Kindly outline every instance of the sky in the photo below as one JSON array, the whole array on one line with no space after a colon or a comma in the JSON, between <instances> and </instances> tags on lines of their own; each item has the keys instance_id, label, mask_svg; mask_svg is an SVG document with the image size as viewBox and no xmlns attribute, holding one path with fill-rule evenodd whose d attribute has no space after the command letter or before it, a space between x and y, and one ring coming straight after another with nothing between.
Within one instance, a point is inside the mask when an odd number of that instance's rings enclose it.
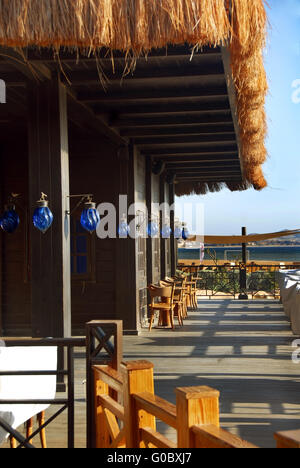
<instances>
[{"instance_id":1,"label":"sky","mask_svg":"<svg viewBox=\"0 0 300 468\"><path fill-rule=\"evenodd\" d=\"M268 41L265 53L265 65L268 78L269 90L266 102L266 110L268 122L268 134L266 142L268 153L268 158L263 168L268 184L267 188L261 191L250 189L244 192L230 192L227 188L218 193L211 193L204 196L197 196L181 197L176 199L177 215L187 223L191 232L195 232L197 224L190 214L190 205L202 207L204 214L203 233L207 235L235 235L240 234L242 225L246 227L248 233L263 233L276 232L285 229L300 229L300 0L268 0L267 12L269 21Z\"/></svg>"}]
</instances>

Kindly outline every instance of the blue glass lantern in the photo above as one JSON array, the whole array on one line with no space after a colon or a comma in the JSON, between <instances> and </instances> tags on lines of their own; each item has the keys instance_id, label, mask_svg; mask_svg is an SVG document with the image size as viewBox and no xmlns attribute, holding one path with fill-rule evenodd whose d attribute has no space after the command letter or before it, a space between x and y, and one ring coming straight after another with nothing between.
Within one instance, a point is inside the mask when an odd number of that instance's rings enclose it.
<instances>
[{"instance_id":1,"label":"blue glass lantern","mask_svg":"<svg viewBox=\"0 0 300 468\"><path fill-rule=\"evenodd\" d=\"M153 237L152 238L156 237L159 233L159 228L156 222L151 221L148 225L148 229L147 230L149 237Z\"/></svg>"},{"instance_id":2,"label":"blue glass lantern","mask_svg":"<svg viewBox=\"0 0 300 468\"><path fill-rule=\"evenodd\" d=\"M180 239L182 236L182 229L181 227L177 225L174 230L174 236L176 239Z\"/></svg>"},{"instance_id":3,"label":"blue glass lantern","mask_svg":"<svg viewBox=\"0 0 300 468\"><path fill-rule=\"evenodd\" d=\"M96 208L96 204L93 202L89 201L84 204L85 207L81 215L81 224L84 229L91 233L95 231L97 227L100 222L100 216Z\"/></svg>"},{"instance_id":4,"label":"blue glass lantern","mask_svg":"<svg viewBox=\"0 0 300 468\"><path fill-rule=\"evenodd\" d=\"M186 224L183 224L182 233L182 238L183 240L187 240L189 237L189 233L187 229Z\"/></svg>"},{"instance_id":5,"label":"blue glass lantern","mask_svg":"<svg viewBox=\"0 0 300 468\"><path fill-rule=\"evenodd\" d=\"M172 231L170 227L171 226L165 225L164 225L162 229L162 236L165 240L166 239L170 238Z\"/></svg>"},{"instance_id":6,"label":"blue glass lantern","mask_svg":"<svg viewBox=\"0 0 300 468\"><path fill-rule=\"evenodd\" d=\"M16 211L15 210L15 205L8 205L5 207L5 211L0 221L0 224L3 231L10 234L14 233L18 227L20 223L20 219Z\"/></svg>"},{"instance_id":7,"label":"blue glass lantern","mask_svg":"<svg viewBox=\"0 0 300 468\"><path fill-rule=\"evenodd\" d=\"M126 217L127 216L123 215L118 229L118 233L120 238L127 238L130 232L130 229L126 221Z\"/></svg>"},{"instance_id":8,"label":"blue glass lantern","mask_svg":"<svg viewBox=\"0 0 300 468\"><path fill-rule=\"evenodd\" d=\"M37 207L34 212L33 217L33 223L36 228L44 234L49 229L52 224L53 220L53 215L49 207L48 206L48 202L45 198L48 196L42 193L41 199L37 202Z\"/></svg>"}]
</instances>

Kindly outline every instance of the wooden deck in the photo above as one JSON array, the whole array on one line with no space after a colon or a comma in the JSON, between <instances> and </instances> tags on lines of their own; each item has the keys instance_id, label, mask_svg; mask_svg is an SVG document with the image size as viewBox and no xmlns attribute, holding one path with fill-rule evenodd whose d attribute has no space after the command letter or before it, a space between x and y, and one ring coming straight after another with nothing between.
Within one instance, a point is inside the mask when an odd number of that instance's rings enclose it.
<instances>
[{"instance_id":1,"label":"wooden deck","mask_svg":"<svg viewBox=\"0 0 300 468\"><path fill-rule=\"evenodd\" d=\"M146 359L154 363L156 394L170 401L175 402L174 388L180 386L208 385L221 391L220 406L222 427L261 447L275 447L273 433L277 431L300 429L300 364L294 364L291 359L293 348L292 343L296 338L291 331L280 304L270 301L200 300L198 310L190 313L182 329L176 326L176 330L153 329L151 333L145 331L139 336L124 336L124 360ZM76 447L85 447L85 360L82 352L78 352L76 360L76 432L75 443ZM52 424L47 431L48 447L66 447L66 416L60 416L56 423ZM174 440L174 433L160 424L159 430Z\"/></svg>"}]
</instances>

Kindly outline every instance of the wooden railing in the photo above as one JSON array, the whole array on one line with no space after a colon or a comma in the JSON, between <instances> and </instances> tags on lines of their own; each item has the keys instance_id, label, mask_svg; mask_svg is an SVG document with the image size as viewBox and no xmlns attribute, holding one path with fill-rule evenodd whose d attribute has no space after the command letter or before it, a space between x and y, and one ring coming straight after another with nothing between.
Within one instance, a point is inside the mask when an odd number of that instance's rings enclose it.
<instances>
[{"instance_id":1,"label":"wooden railing","mask_svg":"<svg viewBox=\"0 0 300 468\"><path fill-rule=\"evenodd\" d=\"M220 428L219 413L219 391L206 386L176 388L176 405L154 395L153 364L147 361L122 362L120 373L108 365L94 365L95 425L94 429L97 448L156 448L160 449L191 448L259 448ZM277 448L300 448L300 431L276 433ZM157 431L156 424L157 419L176 430L177 438L177 443L169 439Z\"/></svg>"},{"instance_id":2,"label":"wooden railing","mask_svg":"<svg viewBox=\"0 0 300 468\"><path fill-rule=\"evenodd\" d=\"M95 404L95 439L97 448L156 448L163 449L208 447L221 448L255 448L254 446L219 428L219 392L208 387L185 387L176 389L176 405L172 404L154 394L153 364L147 361L122 362L120 373L108 366L94 366ZM156 424L157 419L174 428L177 434L177 443L173 442L157 431ZM117 400L110 396L111 389L118 393Z\"/></svg>"}]
</instances>

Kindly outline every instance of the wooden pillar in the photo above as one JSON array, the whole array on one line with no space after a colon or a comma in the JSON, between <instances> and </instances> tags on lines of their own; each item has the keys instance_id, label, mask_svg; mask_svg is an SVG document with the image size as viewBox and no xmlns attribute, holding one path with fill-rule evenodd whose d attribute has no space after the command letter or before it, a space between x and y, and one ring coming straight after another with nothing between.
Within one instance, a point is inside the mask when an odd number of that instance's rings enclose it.
<instances>
[{"instance_id":1,"label":"wooden pillar","mask_svg":"<svg viewBox=\"0 0 300 468\"><path fill-rule=\"evenodd\" d=\"M146 204L148 212L148 217L151 218L152 208L152 162L150 157L146 157ZM149 235L146 242L147 260L147 280L148 284L153 283L153 256L152 239ZM147 227L149 220L145 220Z\"/></svg>"},{"instance_id":2,"label":"wooden pillar","mask_svg":"<svg viewBox=\"0 0 300 468\"><path fill-rule=\"evenodd\" d=\"M240 292L239 299L243 300L247 300L248 299L247 290L247 271L246 267L247 261L247 247L246 243L242 243L242 264L240 264ZM242 236L246 236L247 232L246 227L242 227Z\"/></svg>"},{"instance_id":3,"label":"wooden pillar","mask_svg":"<svg viewBox=\"0 0 300 468\"><path fill-rule=\"evenodd\" d=\"M140 441L140 429L143 427L148 427L154 430L156 430L155 417L145 411L138 408L135 401L134 394L146 392L154 396L153 364L147 361L133 361L122 363L122 368L124 387L124 400L125 426L126 448L145 448Z\"/></svg>"},{"instance_id":4,"label":"wooden pillar","mask_svg":"<svg viewBox=\"0 0 300 468\"><path fill-rule=\"evenodd\" d=\"M3 265L4 257L3 259L4 245L4 238L2 232L0 238L0 336L3 336L3 294L2 290L3 286ZM0 178L1 176L0 183L0 208L1 212L0 215L2 214L4 198L3 195L3 185L2 156L2 152L0 152ZM0 231L2 231L1 227Z\"/></svg>"},{"instance_id":5,"label":"wooden pillar","mask_svg":"<svg viewBox=\"0 0 300 468\"><path fill-rule=\"evenodd\" d=\"M66 337L71 335L71 298L70 275L70 219L66 213L69 209L69 164L68 141L67 100L66 90L59 80L58 75L54 75L52 80L41 83L31 82L28 87L29 127L29 201L31 218L30 222L31 256L31 293L32 315L32 336L37 337ZM42 191L48 195L49 205L54 216L53 224L45 234L40 233L32 224L32 215Z\"/></svg>"},{"instance_id":6,"label":"wooden pillar","mask_svg":"<svg viewBox=\"0 0 300 468\"><path fill-rule=\"evenodd\" d=\"M202 386L204 387L184 387L176 389L177 422L179 420L178 429L178 448L191 448L194 446L193 435L190 429L195 425L211 425L219 427L219 392L209 387Z\"/></svg>"},{"instance_id":7,"label":"wooden pillar","mask_svg":"<svg viewBox=\"0 0 300 468\"><path fill-rule=\"evenodd\" d=\"M176 272L177 266L177 241L174 236L175 226L175 195L174 184L170 184L169 189L170 193L169 198L170 202L170 206L174 205L174 210L170 210L170 226L172 231L171 236L170 242L171 256L171 275L174 276Z\"/></svg>"},{"instance_id":8,"label":"wooden pillar","mask_svg":"<svg viewBox=\"0 0 300 468\"><path fill-rule=\"evenodd\" d=\"M161 243L160 247L161 251L160 250L161 258L161 277L162 279L166 277L167 276L166 265L166 239L164 239L161 235ZM165 180L164 175L160 176L160 203L161 207L165 202L166 204L165 193ZM165 214L161 209L160 214L160 224L161 230L163 229L164 225L164 218Z\"/></svg>"},{"instance_id":9,"label":"wooden pillar","mask_svg":"<svg viewBox=\"0 0 300 468\"><path fill-rule=\"evenodd\" d=\"M135 331L139 328L139 314L136 305L136 272L135 249L135 239L129 235L127 238L116 238L116 263L115 267L116 275L116 284L115 289L116 293L116 319L123 319L124 329L128 330ZM119 169L118 188L118 193L116 193L116 206L119 206L119 223L123 214L127 214L128 207L134 203L134 149L132 144L128 147L120 148L118 152ZM127 195L127 203L122 206L122 200L119 199L119 195Z\"/></svg>"},{"instance_id":10,"label":"wooden pillar","mask_svg":"<svg viewBox=\"0 0 300 468\"><path fill-rule=\"evenodd\" d=\"M277 444L277 448L286 449L299 449L300 447L300 430L295 430L293 431L289 431L279 432L275 434L274 435Z\"/></svg>"}]
</instances>

